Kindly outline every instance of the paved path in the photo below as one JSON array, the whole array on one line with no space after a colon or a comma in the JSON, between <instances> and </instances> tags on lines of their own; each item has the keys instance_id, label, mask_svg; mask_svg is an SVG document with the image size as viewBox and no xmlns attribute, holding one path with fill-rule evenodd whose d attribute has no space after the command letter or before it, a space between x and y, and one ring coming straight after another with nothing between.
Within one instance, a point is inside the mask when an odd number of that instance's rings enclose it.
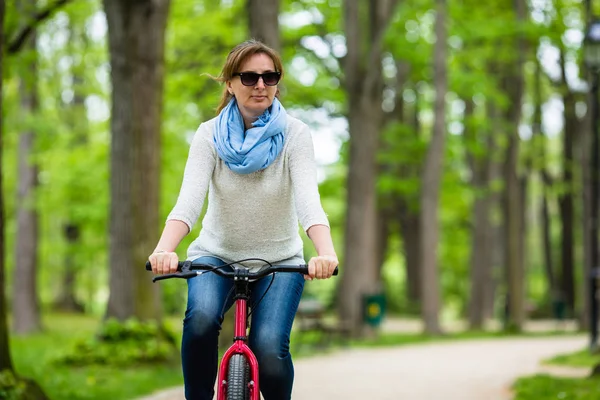
<instances>
[{"instance_id":1,"label":"paved path","mask_svg":"<svg viewBox=\"0 0 600 400\"><path fill-rule=\"evenodd\" d=\"M332 399L357 400L373 399L382 400L506 400L511 399L510 385L518 377L544 371L539 361L555 355L580 350L586 346L587 338L581 335L565 337L501 339L486 339L428 344L419 344L401 347L357 349L298 360L295 362L296 378L292 400L328 400ZM139 400L184 400L183 392L180 387Z\"/></svg>"}]
</instances>

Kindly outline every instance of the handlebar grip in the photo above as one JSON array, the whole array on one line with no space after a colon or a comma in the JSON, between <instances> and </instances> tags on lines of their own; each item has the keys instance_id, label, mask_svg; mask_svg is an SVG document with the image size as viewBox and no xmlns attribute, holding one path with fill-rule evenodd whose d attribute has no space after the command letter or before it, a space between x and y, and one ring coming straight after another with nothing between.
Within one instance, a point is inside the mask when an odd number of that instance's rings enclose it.
<instances>
[{"instance_id":1,"label":"handlebar grip","mask_svg":"<svg viewBox=\"0 0 600 400\"><path fill-rule=\"evenodd\" d=\"M146 269L147 271L151 271L152 269L150 261L147 261L146 264ZM184 262L179 260L177 270L180 272Z\"/></svg>"}]
</instances>

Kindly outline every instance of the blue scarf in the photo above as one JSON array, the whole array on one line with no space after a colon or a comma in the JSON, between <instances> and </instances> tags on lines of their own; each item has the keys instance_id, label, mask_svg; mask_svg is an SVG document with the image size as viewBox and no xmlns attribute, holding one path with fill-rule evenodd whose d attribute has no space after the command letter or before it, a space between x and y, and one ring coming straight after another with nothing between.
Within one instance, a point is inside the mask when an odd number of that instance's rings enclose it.
<instances>
[{"instance_id":1,"label":"blue scarf","mask_svg":"<svg viewBox=\"0 0 600 400\"><path fill-rule=\"evenodd\" d=\"M236 102L233 97L226 107L221 111L216 120L213 138L217 153L231 170L240 174L248 174L268 167L277 157L283 148L287 113L276 97L271 106L253 123L253 127L245 131L244 121Z\"/></svg>"}]
</instances>

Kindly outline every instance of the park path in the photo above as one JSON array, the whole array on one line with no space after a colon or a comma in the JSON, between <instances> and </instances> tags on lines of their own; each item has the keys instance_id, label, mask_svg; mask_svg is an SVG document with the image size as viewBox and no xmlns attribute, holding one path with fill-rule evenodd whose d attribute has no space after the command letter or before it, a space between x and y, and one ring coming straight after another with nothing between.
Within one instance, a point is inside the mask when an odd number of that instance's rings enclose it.
<instances>
[{"instance_id":1,"label":"park path","mask_svg":"<svg viewBox=\"0 0 600 400\"><path fill-rule=\"evenodd\" d=\"M511 400L510 386L518 377L547 371L539 362L555 355L581 350L586 347L587 339L581 335L572 336L465 340L439 343L407 345L402 347L353 349L301 359L295 361L296 378L292 399L297 400L361 399L394 400L402 399L413 400ZM175 388L138 400L184 400L182 388Z\"/></svg>"}]
</instances>

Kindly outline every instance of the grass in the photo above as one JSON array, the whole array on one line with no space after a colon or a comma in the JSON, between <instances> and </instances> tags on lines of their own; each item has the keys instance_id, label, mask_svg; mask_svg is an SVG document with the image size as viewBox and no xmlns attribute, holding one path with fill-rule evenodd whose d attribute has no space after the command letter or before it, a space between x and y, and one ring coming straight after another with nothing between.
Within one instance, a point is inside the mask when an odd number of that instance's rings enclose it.
<instances>
[{"instance_id":1,"label":"grass","mask_svg":"<svg viewBox=\"0 0 600 400\"><path fill-rule=\"evenodd\" d=\"M524 377L515 382L514 388L515 392L515 400L537 400L554 399L577 400L596 400L600 398L600 377L576 378L564 378L552 376L545 374L541 374L533 376ZM559 355L544 361L547 364L579 368L592 368L600 363L600 353L591 353L589 350L585 349L577 352Z\"/></svg>"},{"instance_id":2,"label":"grass","mask_svg":"<svg viewBox=\"0 0 600 400\"><path fill-rule=\"evenodd\" d=\"M556 399L569 400L596 400L600 398L600 378L595 378L575 379L554 377L546 375L535 375L537 376L521 378L517 381L514 386L515 395L514 400L552 400Z\"/></svg>"},{"instance_id":3,"label":"grass","mask_svg":"<svg viewBox=\"0 0 600 400\"><path fill-rule=\"evenodd\" d=\"M182 384L180 365L133 366L129 368L119 368L104 366L74 367L56 366L53 361L68 351L76 340L92 337L97 329L99 321L93 317L51 314L44 319L45 333L11 338L11 351L16 370L19 375L35 379L42 387L50 399L61 400L65 399L74 400L129 400L152 392L159 389Z\"/></svg>"},{"instance_id":4,"label":"grass","mask_svg":"<svg viewBox=\"0 0 600 400\"><path fill-rule=\"evenodd\" d=\"M593 353L586 349L576 352L557 356L545 361L545 363L555 365L559 365L571 367L587 367L591 368L596 365L600 364L600 353Z\"/></svg>"}]
</instances>

